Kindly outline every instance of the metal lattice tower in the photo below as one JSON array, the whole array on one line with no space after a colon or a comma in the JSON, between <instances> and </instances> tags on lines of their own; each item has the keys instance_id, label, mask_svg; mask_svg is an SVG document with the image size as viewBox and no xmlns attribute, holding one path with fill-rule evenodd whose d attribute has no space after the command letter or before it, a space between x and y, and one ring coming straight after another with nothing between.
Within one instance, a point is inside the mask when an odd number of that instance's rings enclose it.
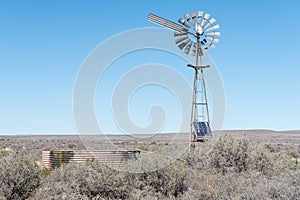
<instances>
[{"instance_id":1,"label":"metal lattice tower","mask_svg":"<svg viewBox=\"0 0 300 200\"><path fill-rule=\"evenodd\" d=\"M192 107L190 123L190 141L193 142L204 141L204 138L212 135L210 127L210 122L208 102L205 80L204 71L210 65L204 65L202 58L204 54L208 54L210 49L215 49L215 44L220 41L217 37L221 35L218 30L220 27L216 22L215 18L210 18L211 15L202 11L193 11L191 14L187 13L177 21L181 24L178 24L150 13L148 16L149 21L160 25L174 31L175 42L179 48L189 55L195 56L195 65L191 64L186 65L194 69L194 81L192 103Z\"/></svg>"}]
</instances>

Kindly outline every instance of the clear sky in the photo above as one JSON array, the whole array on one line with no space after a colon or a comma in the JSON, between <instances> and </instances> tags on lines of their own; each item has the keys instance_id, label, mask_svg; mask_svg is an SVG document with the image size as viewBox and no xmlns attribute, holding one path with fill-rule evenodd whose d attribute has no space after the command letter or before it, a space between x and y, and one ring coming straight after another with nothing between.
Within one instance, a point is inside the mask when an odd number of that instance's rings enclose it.
<instances>
[{"instance_id":1,"label":"clear sky","mask_svg":"<svg viewBox=\"0 0 300 200\"><path fill-rule=\"evenodd\" d=\"M147 21L147 14L151 12L169 19L175 21L185 13L195 10L203 10L212 14L217 20L221 27L222 34L219 45L211 54L221 74L226 92L226 117L223 129L268 129L283 130L300 129L300 91L300 68L299 64L300 30L300 2L296 0L281 1L277 0L175 0L151 1L141 0L89 1L52 1L30 0L25 1L5 0L0 1L0 134L39 133L75 133L72 106L72 97L74 83L81 64L91 51L100 43L111 36L130 29L148 27L159 27ZM143 60L137 55L131 59L137 59L141 65ZM136 100L143 101L143 95L136 95ZM164 94L162 90L156 88L161 98ZM145 123L140 117L133 117L136 120ZM131 108L134 115L136 107ZM108 127L107 131L116 132Z\"/></svg>"}]
</instances>

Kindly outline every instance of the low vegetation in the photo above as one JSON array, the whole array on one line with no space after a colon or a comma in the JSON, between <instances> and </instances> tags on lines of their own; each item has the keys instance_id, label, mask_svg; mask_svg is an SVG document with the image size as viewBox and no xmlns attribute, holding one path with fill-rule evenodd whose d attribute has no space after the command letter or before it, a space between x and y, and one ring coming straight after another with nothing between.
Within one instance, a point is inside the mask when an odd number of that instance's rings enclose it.
<instances>
[{"instance_id":1,"label":"low vegetation","mask_svg":"<svg viewBox=\"0 0 300 200\"><path fill-rule=\"evenodd\" d=\"M0 161L0 200L5 199L10 200L17 199L19 200L26 199L32 195L33 193L39 186L41 178L40 179L39 168L35 164L35 162L24 154L20 152L1 152Z\"/></svg>"},{"instance_id":2,"label":"low vegetation","mask_svg":"<svg viewBox=\"0 0 300 200\"><path fill-rule=\"evenodd\" d=\"M0 177L0 199L54 199L91 199L95 200L102 199L300 199L300 167L298 163L299 153L293 149L285 152L278 151L275 147L251 141L248 137L233 137L226 135L221 135L207 142L197 145L188 153L167 167L150 172L134 173L116 171L94 161L90 161L83 164L70 163L59 168L50 173L37 167L33 161L20 152L0 152L0 159L1 172Z\"/></svg>"}]
</instances>

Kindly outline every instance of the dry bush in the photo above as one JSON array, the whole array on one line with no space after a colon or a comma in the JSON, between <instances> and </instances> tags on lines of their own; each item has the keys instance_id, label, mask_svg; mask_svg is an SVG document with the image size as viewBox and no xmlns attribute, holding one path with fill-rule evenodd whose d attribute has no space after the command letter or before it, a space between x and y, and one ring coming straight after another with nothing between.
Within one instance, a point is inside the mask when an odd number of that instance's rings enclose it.
<instances>
[{"instance_id":1,"label":"dry bush","mask_svg":"<svg viewBox=\"0 0 300 200\"><path fill-rule=\"evenodd\" d=\"M184 199L299 199L299 165L287 154L272 152L261 144L254 143L245 137L240 138L236 138L226 135L221 135L217 138L215 138L204 144L197 145L194 150L185 159L190 163L188 176L186 179L190 183L188 191L184 195ZM259 186L261 195L254 195ZM292 171L294 171L293 175L286 176ZM280 178L272 178L274 177L282 177Z\"/></svg>"},{"instance_id":2,"label":"dry bush","mask_svg":"<svg viewBox=\"0 0 300 200\"><path fill-rule=\"evenodd\" d=\"M234 138L228 135L220 135L219 137L215 138L208 142L208 144L198 145L194 150L195 153L188 155L187 159L193 168L204 169L212 173L220 173L224 174L229 173L241 173L255 171L265 174L272 170L273 166L270 150L264 149L261 145L255 144L246 137Z\"/></svg>"},{"instance_id":3,"label":"dry bush","mask_svg":"<svg viewBox=\"0 0 300 200\"><path fill-rule=\"evenodd\" d=\"M20 200L28 198L36 189L39 185L40 181L39 170L33 161L24 155L24 153L16 152L11 152L0 157L0 169L1 167L0 176L0 199L14 200L12 199Z\"/></svg>"},{"instance_id":4,"label":"dry bush","mask_svg":"<svg viewBox=\"0 0 300 200\"><path fill-rule=\"evenodd\" d=\"M293 173L289 173L282 175L278 177L274 177L270 179L266 178L262 181L257 184L247 188L243 193L238 196L237 195L237 199L247 199L251 200L262 199L276 199L280 200L293 199L300 199L300 173L298 172L291 172Z\"/></svg>"},{"instance_id":5,"label":"dry bush","mask_svg":"<svg viewBox=\"0 0 300 200\"><path fill-rule=\"evenodd\" d=\"M188 191L184 195L184 199L243 199L255 200L258 199L276 199L280 200L291 199L300 199L300 172L293 172L276 176L271 178L266 176L250 176L245 174L229 173L223 175L221 174L210 174L203 171L195 177L194 176Z\"/></svg>"},{"instance_id":6,"label":"dry bush","mask_svg":"<svg viewBox=\"0 0 300 200\"><path fill-rule=\"evenodd\" d=\"M51 174L43 181L42 186L36 194L34 199L47 199L51 200L68 199L125 199L128 197L128 190L126 184L123 183L122 176L117 172L95 162L87 162L89 163L81 164L71 163L60 168L56 170Z\"/></svg>"},{"instance_id":7,"label":"dry bush","mask_svg":"<svg viewBox=\"0 0 300 200\"><path fill-rule=\"evenodd\" d=\"M188 189L188 185L186 185L187 166L183 163L178 161L169 166L155 171L139 173L126 173L127 184L135 189L131 192L132 198L137 199L148 199L149 196L153 198L158 199L174 198L182 196L184 192Z\"/></svg>"},{"instance_id":8,"label":"dry bush","mask_svg":"<svg viewBox=\"0 0 300 200\"><path fill-rule=\"evenodd\" d=\"M235 172L239 173L248 170L249 156L249 142L245 139L244 138L240 139L234 139L228 135L224 135L219 137L217 143L214 145L213 149L209 152L207 157L210 167L211 167L218 170L218 172L226 173L227 172Z\"/></svg>"},{"instance_id":9,"label":"dry bush","mask_svg":"<svg viewBox=\"0 0 300 200\"><path fill-rule=\"evenodd\" d=\"M252 181L254 181L250 177L243 174L232 173L220 174L222 173L217 174L213 174L209 173L204 170L200 171L196 171L189 179L189 187L188 191L184 194L183 198L186 199L204 199L202 200L209 199L232 199L241 192L243 192L247 187L251 186Z\"/></svg>"}]
</instances>

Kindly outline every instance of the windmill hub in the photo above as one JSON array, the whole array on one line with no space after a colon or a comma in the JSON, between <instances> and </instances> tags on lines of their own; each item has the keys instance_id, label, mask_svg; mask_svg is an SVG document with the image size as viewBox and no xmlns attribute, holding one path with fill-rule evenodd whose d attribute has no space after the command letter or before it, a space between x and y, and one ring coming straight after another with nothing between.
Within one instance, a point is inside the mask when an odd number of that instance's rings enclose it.
<instances>
[{"instance_id":1,"label":"windmill hub","mask_svg":"<svg viewBox=\"0 0 300 200\"><path fill-rule=\"evenodd\" d=\"M199 36L204 34L204 31L200 25L199 27L197 23L195 26L196 31L196 35Z\"/></svg>"}]
</instances>

